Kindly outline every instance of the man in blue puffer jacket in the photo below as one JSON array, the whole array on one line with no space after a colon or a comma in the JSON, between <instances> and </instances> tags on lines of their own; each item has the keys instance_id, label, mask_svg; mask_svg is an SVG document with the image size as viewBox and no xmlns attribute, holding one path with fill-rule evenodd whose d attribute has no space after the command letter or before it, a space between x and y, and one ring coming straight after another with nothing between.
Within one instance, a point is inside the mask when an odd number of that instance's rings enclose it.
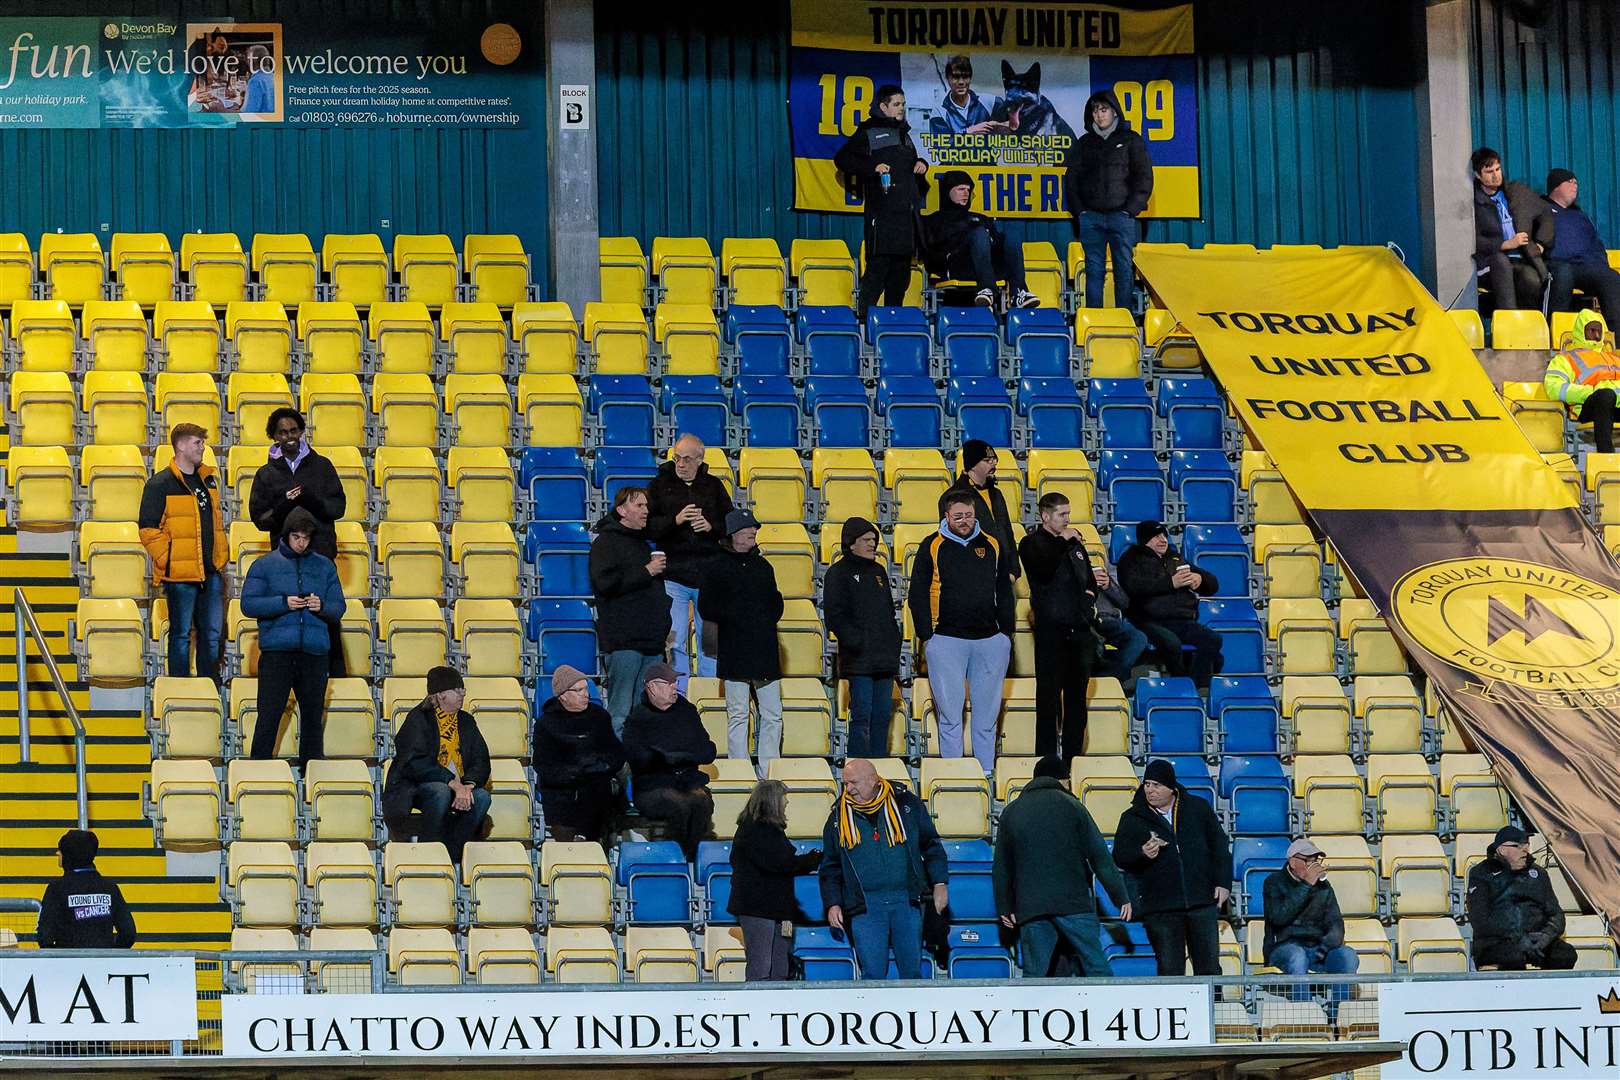
<instances>
[{"instance_id":1,"label":"man in blue puffer jacket","mask_svg":"<svg viewBox=\"0 0 1620 1080\"><path fill-rule=\"evenodd\" d=\"M273 758L281 719L290 692L296 695L300 720L298 766L323 757L323 715L332 634L339 633L345 603L334 562L309 549L316 522L306 509L296 508L286 516L283 539L276 550L256 560L249 569L240 598L243 614L258 619L260 656L256 723L251 750L252 759Z\"/></svg>"}]
</instances>

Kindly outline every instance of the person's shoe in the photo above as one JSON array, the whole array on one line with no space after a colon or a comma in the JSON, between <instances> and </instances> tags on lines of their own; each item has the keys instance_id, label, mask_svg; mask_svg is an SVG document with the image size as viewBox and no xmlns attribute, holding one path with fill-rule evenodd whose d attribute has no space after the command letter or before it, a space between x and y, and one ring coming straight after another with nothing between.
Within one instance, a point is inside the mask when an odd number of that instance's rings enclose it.
<instances>
[{"instance_id":1,"label":"person's shoe","mask_svg":"<svg viewBox=\"0 0 1620 1080\"><path fill-rule=\"evenodd\" d=\"M1013 299L1012 306L1021 309L1035 308L1040 305L1039 297L1028 289L1018 290Z\"/></svg>"},{"instance_id":2,"label":"person's shoe","mask_svg":"<svg viewBox=\"0 0 1620 1080\"><path fill-rule=\"evenodd\" d=\"M995 303L995 293L993 289L986 288L978 290L975 296L975 303L980 306L989 307L993 307Z\"/></svg>"}]
</instances>

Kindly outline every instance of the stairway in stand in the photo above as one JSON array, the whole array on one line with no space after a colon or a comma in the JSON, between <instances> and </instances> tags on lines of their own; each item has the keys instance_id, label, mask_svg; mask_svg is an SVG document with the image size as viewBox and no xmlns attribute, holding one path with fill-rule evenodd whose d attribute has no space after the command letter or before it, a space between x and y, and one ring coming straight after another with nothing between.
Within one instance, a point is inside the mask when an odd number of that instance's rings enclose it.
<instances>
[{"instance_id":1,"label":"stairway in stand","mask_svg":"<svg viewBox=\"0 0 1620 1080\"><path fill-rule=\"evenodd\" d=\"M91 711L89 686L78 681L66 632L81 590L66 555L18 553L15 529L0 528L0 824L0 897L40 898L47 883L60 875L54 850L61 833L77 824L73 731L31 637L28 641L32 762L20 764L15 632L14 588L22 586L87 730L88 817L100 840L99 869L117 881L132 908L138 931L137 948L208 950L228 947L231 919L215 876L171 876L141 804L142 785L151 771L151 746L140 712ZM7 915L4 922L30 945L33 927Z\"/></svg>"}]
</instances>

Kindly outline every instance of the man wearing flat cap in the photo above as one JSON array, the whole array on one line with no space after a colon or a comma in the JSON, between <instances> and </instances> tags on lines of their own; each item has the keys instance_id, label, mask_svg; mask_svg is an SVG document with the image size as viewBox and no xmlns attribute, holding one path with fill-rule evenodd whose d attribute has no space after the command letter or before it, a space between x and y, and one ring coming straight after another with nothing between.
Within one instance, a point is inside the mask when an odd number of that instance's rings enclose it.
<instances>
[{"instance_id":1,"label":"man wearing flat cap","mask_svg":"<svg viewBox=\"0 0 1620 1080\"><path fill-rule=\"evenodd\" d=\"M1334 891L1326 879L1325 853L1310 839L1296 839L1289 846L1284 867L1268 876L1263 887L1265 926L1263 946L1264 962L1291 976L1310 973L1354 974L1360 961L1355 951L1344 944L1344 922Z\"/></svg>"},{"instance_id":2,"label":"man wearing flat cap","mask_svg":"<svg viewBox=\"0 0 1620 1080\"><path fill-rule=\"evenodd\" d=\"M1487 856L1468 871L1466 905L1472 932L1472 956L1477 967L1494 966L1503 970L1524 970L1529 966L1552 970L1573 969L1577 959L1576 950L1562 939L1566 919L1545 869L1537 865L1530 853L1526 833L1515 826L1501 828L1485 851Z\"/></svg>"}]
</instances>

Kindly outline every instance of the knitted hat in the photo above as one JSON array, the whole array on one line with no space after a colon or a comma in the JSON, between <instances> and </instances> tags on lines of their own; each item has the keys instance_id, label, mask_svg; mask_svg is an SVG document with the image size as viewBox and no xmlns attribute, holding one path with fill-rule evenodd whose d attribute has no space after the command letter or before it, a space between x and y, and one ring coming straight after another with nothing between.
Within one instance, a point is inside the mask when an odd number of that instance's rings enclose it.
<instances>
[{"instance_id":1,"label":"knitted hat","mask_svg":"<svg viewBox=\"0 0 1620 1080\"><path fill-rule=\"evenodd\" d=\"M570 689L577 683L587 678L584 673L572 666L565 664L559 667L554 673L551 680L551 684L553 696L559 696Z\"/></svg>"},{"instance_id":2,"label":"knitted hat","mask_svg":"<svg viewBox=\"0 0 1620 1080\"><path fill-rule=\"evenodd\" d=\"M1062 780L1069 779L1070 771L1062 758L1056 755L1046 755L1036 763L1033 774L1034 778L1050 778Z\"/></svg>"},{"instance_id":3,"label":"knitted hat","mask_svg":"<svg viewBox=\"0 0 1620 1080\"><path fill-rule=\"evenodd\" d=\"M66 831L60 838L56 849L61 853L64 868L70 870L88 867L93 863L99 848L99 840L95 833L85 830L74 829Z\"/></svg>"},{"instance_id":4,"label":"knitted hat","mask_svg":"<svg viewBox=\"0 0 1620 1080\"><path fill-rule=\"evenodd\" d=\"M863 536L869 533L877 534L879 531L876 525L866 519L859 517L851 517L844 524L841 531L841 546L846 552L850 550L853 544Z\"/></svg>"},{"instance_id":5,"label":"knitted hat","mask_svg":"<svg viewBox=\"0 0 1620 1080\"><path fill-rule=\"evenodd\" d=\"M652 665L648 668L644 676L644 685L654 681L673 683L678 683L679 675L668 663L660 662Z\"/></svg>"},{"instance_id":6,"label":"knitted hat","mask_svg":"<svg viewBox=\"0 0 1620 1080\"><path fill-rule=\"evenodd\" d=\"M979 439L968 439L962 445L962 469L965 473L993 454L993 450L987 442Z\"/></svg>"},{"instance_id":7,"label":"knitted hat","mask_svg":"<svg viewBox=\"0 0 1620 1080\"><path fill-rule=\"evenodd\" d=\"M1144 781L1153 781L1167 787L1175 787L1178 783L1173 765L1169 761L1162 759L1155 759L1148 763L1144 772Z\"/></svg>"},{"instance_id":8,"label":"knitted hat","mask_svg":"<svg viewBox=\"0 0 1620 1080\"><path fill-rule=\"evenodd\" d=\"M1149 540L1159 535L1168 536L1168 531L1161 521L1153 520L1147 520L1139 523L1136 527L1136 542L1140 545L1146 545Z\"/></svg>"},{"instance_id":9,"label":"knitted hat","mask_svg":"<svg viewBox=\"0 0 1620 1080\"><path fill-rule=\"evenodd\" d=\"M1491 845L1493 849L1503 843L1510 843L1523 845L1528 843L1528 835L1521 829L1511 825L1503 827L1497 831Z\"/></svg>"},{"instance_id":10,"label":"knitted hat","mask_svg":"<svg viewBox=\"0 0 1620 1080\"><path fill-rule=\"evenodd\" d=\"M937 175L939 190L948 198L949 192L954 188L960 186L967 186L971 189L974 185L972 178L967 172L960 170L947 170Z\"/></svg>"},{"instance_id":11,"label":"knitted hat","mask_svg":"<svg viewBox=\"0 0 1620 1080\"><path fill-rule=\"evenodd\" d=\"M1562 184L1571 180L1577 179L1576 175L1568 169L1554 168L1548 172L1545 191L1549 194Z\"/></svg>"},{"instance_id":12,"label":"knitted hat","mask_svg":"<svg viewBox=\"0 0 1620 1080\"><path fill-rule=\"evenodd\" d=\"M753 513L746 509L737 508L728 512L725 519L725 535L729 537L745 528L760 528L760 523Z\"/></svg>"},{"instance_id":13,"label":"knitted hat","mask_svg":"<svg viewBox=\"0 0 1620 1080\"><path fill-rule=\"evenodd\" d=\"M317 522L313 515L303 507L295 507L284 519L282 530L283 536L296 532L312 536L316 530Z\"/></svg>"},{"instance_id":14,"label":"knitted hat","mask_svg":"<svg viewBox=\"0 0 1620 1080\"><path fill-rule=\"evenodd\" d=\"M427 692L431 695L454 689L464 689L464 683L460 673L453 668L445 666L437 666L429 670L426 678Z\"/></svg>"}]
</instances>

